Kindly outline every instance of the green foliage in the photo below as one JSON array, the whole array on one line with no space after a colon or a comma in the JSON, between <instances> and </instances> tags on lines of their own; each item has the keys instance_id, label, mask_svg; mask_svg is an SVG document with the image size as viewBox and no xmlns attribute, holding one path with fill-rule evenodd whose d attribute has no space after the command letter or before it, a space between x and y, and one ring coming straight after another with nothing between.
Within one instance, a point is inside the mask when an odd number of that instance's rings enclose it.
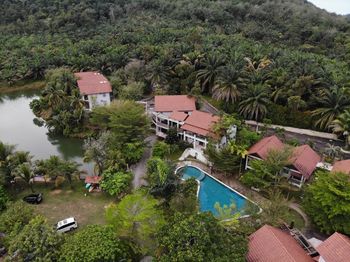
<instances>
[{"instance_id":1,"label":"green foliage","mask_svg":"<svg viewBox=\"0 0 350 262\"><path fill-rule=\"evenodd\" d=\"M112 227L108 226L95 225L91 225L78 231L76 234L68 236L60 251L60 256L59 261L70 262L81 262L85 261L89 262L110 261L128 261L134 259L136 256L131 244L124 240L119 239Z\"/></svg>"},{"instance_id":2,"label":"green foliage","mask_svg":"<svg viewBox=\"0 0 350 262\"><path fill-rule=\"evenodd\" d=\"M121 99L128 100L134 100L136 101L142 99L143 94L145 87L144 83L138 82L133 82L125 86L122 86L120 91L119 92L119 96Z\"/></svg>"},{"instance_id":3,"label":"green foliage","mask_svg":"<svg viewBox=\"0 0 350 262\"><path fill-rule=\"evenodd\" d=\"M167 137L165 138L165 142L170 145L175 144L179 141L178 132L176 128L169 128L167 133Z\"/></svg>"},{"instance_id":4,"label":"green foliage","mask_svg":"<svg viewBox=\"0 0 350 262\"><path fill-rule=\"evenodd\" d=\"M57 177L60 177L68 181L70 185L71 184L74 177L77 177L79 174L79 164L73 161L64 160L57 156L50 156L48 159L36 161L36 168L35 172L41 175L43 175L50 178L57 179Z\"/></svg>"},{"instance_id":5,"label":"green foliage","mask_svg":"<svg viewBox=\"0 0 350 262\"><path fill-rule=\"evenodd\" d=\"M171 149L171 147L170 145L166 143L161 141L158 141L154 144L152 153L153 157L165 158L165 156L169 154Z\"/></svg>"},{"instance_id":6,"label":"green foliage","mask_svg":"<svg viewBox=\"0 0 350 262\"><path fill-rule=\"evenodd\" d=\"M52 226L47 223L46 219L41 216L37 216L30 220L28 224L26 224L21 232L12 239L10 241L9 251L9 255L12 256L16 253L16 260L21 261L28 259L28 258L33 261L57 261L59 254L59 248L62 242L62 238L57 233Z\"/></svg>"},{"instance_id":7,"label":"green foliage","mask_svg":"<svg viewBox=\"0 0 350 262\"><path fill-rule=\"evenodd\" d=\"M332 128L333 132L337 134L339 137L343 137L345 141L345 148L348 149L350 145L350 135L349 137L350 131L350 110L347 109L342 113L333 121L331 123L329 127Z\"/></svg>"},{"instance_id":8,"label":"green foliage","mask_svg":"<svg viewBox=\"0 0 350 262\"><path fill-rule=\"evenodd\" d=\"M7 203L9 200L9 199L4 187L1 184L0 187L0 212L4 210L6 207Z\"/></svg>"},{"instance_id":9,"label":"green foliage","mask_svg":"<svg viewBox=\"0 0 350 262\"><path fill-rule=\"evenodd\" d=\"M242 160L242 156L239 152L239 148L234 148L234 149L229 145L228 145L223 148L217 149L214 145L210 144L207 146L206 153L209 157L209 161L212 163L214 168L228 175L232 175L236 173L238 173L239 167ZM246 151L245 148L244 151Z\"/></svg>"},{"instance_id":10,"label":"green foliage","mask_svg":"<svg viewBox=\"0 0 350 262\"><path fill-rule=\"evenodd\" d=\"M154 157L149 159L147 163L147 180L150 186L150 193L155 196L159 196L163 197L168 200L169 200L171 196L175 191L176 187L178 183L178 180L174 173L175 169L175 165L169 161L165 161L158 157Z\"/></svg>"},{"instance_id":11,"label":"green foliage","mask_svg":"<svg viewBox=\"0 0 350 262\"><path fill-rule=\"evenodd\" d=\"M180 184L178 186L175 193L172 197L170 201L170 208L174 213L178 212L190 215L198 212L198 206L197 193L198 185L197 181L193 178L189 179L188 179Z\"/></svg>"},{"instance_id":12,"label":"green foliage","mask_svg":"<svg viewBox=\"0 0 350 262\"><path fill-rule=\"evenodd\" d=\"M133 176L131 173L126 173L121 171L117 172L112 169L107 169L107 170L103 172L102 176L103 178L100 184L101 188L109 194L113 196L117 196L126 191L130 186Z\"/></svg>"},{"instance_id":13,"label":"green foliage","mask_svg":"<svg viewBox=\"0 0 350 262\"><path fill-rule=\"evenodd\" d=\"M238 144L244 147L248 148L257 142L262 137L257 132L249 130L247 127L242 127L242 128L238 130L237 139L237 144Z\"/></svg>"},{"instance_id":14,"label":"green foliage","mask_svg":"<svg viewBox=\"0 0 350 262\"><path fill-rule=\"evenodd\" d=\"M229 232L221 225L218 222L211 214L207 213L194 214L190 216L186 216L177 212L169 223L163 227L158 234L159 246L160 252L158 256L159 261L245 261L245 257L247 250L247 241L244 236L237 234L237 232Z\"/></svg>"},{"instance_id":15,"label":"green foliage","mask_svg":"<svg viewBox=\"0 0 350 262\"><path fill-rule=\"evenodd\" d=\"M350 215L350 186L349 177L347 174L339 173L330 173L326 171L317 171L314 182L306 188L304 203L305 210L312 219L315 224L324 232L330 234L335 231L350 234L350 222L348 218Z\"/></svg>"},{"instance_id":16,"label":"green foliage","mask_svg":"<svg viewBox=\"0 0 350 262\"><path fill-rule=\"evenodd\" d=\"M76 81L74 74L69 69L63 68L56 69L53 69L47 72L46 77L47 84L41 95L38 99L35 99L29 104L34 114L39 118L43 119L47 128L52 132L56 134L61 134L68 136L73 133L77 133L81 131L84 118L83 111L84 113L84 104L80 99Z\"/></svg>"},{"instance_id":17,"label":"green foliage","mask_svg":"<svg viewBox=\"0 0 350 262\"><path fill-rule=\"evenodd\" d=\"M118 236L128 238L139 245L144 253L145 251L152 250L156 247L154 236L157 231L164 223L164 219L162 213L158 208L158 201L141 191L134 192L136 193L126 195L117 205L113 204L106 209L106 218L108 223L113 226L114 229Z\"/></svg>"},{"instance_id":18,"label":"green foliage","mask_svg":"<svg viewBox=\"0 0 350 262\"><path fill-rule=\"evenodd\" d=\"M2 213L0 215L0 232L6 233L5 241L7 243L20 233L24 227L28 224L31 219L34 218L33 209L22 201L18 201L9 205L7 209Z\"/></svg>"}]
</instances>

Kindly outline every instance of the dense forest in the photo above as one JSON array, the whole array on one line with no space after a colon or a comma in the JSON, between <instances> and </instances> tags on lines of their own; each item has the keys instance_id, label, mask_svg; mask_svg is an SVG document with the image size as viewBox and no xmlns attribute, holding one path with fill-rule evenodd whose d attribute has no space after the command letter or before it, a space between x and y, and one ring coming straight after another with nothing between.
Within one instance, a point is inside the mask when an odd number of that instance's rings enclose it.
<instances>
[{"instance_id":1,"label":"dense forest","mask_svg":"<svg viewBox=\"0 0 350 262\"><path fill-rule=\"evenodd\" d=\"M172 94L201 92L223 102L219 104L226 112L236 112L246 118L261 120L268 119L274 123L326 130L332 129L333 121L341 115L350 105L347 86L349 81L350 24L346 17L334 15L321 10L304 0L264 0L206 1L126 0L88 1L69 0L61 1L11 1L1 0L0 4L8 7L0 10L0 45L0 81L12 84L22 80L42 79L46 70L63 66L75 71L99 70L111 78L116 96L123 92L122 87L137 83L143 88L144 94L153 91ZM135 93L135 85L127 88Z\"/></svg>"}]
</instances>

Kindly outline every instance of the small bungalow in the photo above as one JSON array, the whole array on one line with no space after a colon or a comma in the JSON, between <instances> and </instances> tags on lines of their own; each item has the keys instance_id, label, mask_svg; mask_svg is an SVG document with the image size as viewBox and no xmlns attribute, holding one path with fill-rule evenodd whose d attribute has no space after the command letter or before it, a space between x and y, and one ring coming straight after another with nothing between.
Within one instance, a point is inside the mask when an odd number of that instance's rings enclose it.
<instances>
[{"instance_id":1,"label":"small bungalow","mask_svg":"<svg viewBox=\"0 0 350 262\"><path fill-rule=\"evenodd\" d=\"M284 225L280 228L273 227L269 225L265 225L249 236L248 253L245 259L249 262L302 262L314 261L321 262L341 262L350 261L350 238L337 232L333 234L324 241L319 240L314 238L308 239L298 230Z\"/></svg>"},{"instance_id":2,"label":"small bungalow","mask_svg":"<svg viewBox=\"0 0 350 262\"><path fill-rule=\"evenodd\" d=\"M320 262L341 262L350 261L350 238L340 233L336 232L335 232L322 243L318 246L317 245L316 249L320 255L317 261Z\"/></svg>"},{"instance_id":3,"label":"small bungalow","mask_svg":"<svg viewBox=\"0 0 350 262\"><path fill-rule=\"evenodd\" d=\"M212 126L219 121L219 117L206 112L196 110L196 98L185 95L175 95L171 96L167 95L165 96L155 96L154 109L152 117L156 130L156 135L160 137L165 138L169 129L175 127L178 131L178 136L183 140L193 144L193 148L206 148L209 138L214 136L212 130Z\"/></svg>"},{"instance_id":4,"label":"small bungalow","mask_svg":"<svg viewBox=\"0 0 350 262\"><path fill-rule=\"evenodd\" d=\"M259 229L255 232L249 236L248 253L245 259L249 262L306 262L310 262L314 261L302 247L294 238L290 233L282 230L278 228L273 227L269 225L265 225Z\"/></svg>"},{"instance_id":5,"label":"small bungalow","mask_svg":"<svg viewBox=\"0 0 350 262\"><path fill-rule=\"evenodd\" d=\"M303 145L294 148L292 155L289 160L290 164L283 169L281 175L287 177L290 183L300 188L311 176L316 168L318 163L321 161L321 157L308 145ZM273 135L269 137L265 137L250 148L247 155L245 169L252 169L249 163L253 160L265 160L271 150L275 150L278 151L283 149L285 145L283 143L279 138Z\"/></svg>"},{"instance_id":6,"label":"small bungalow","mask_svg":"<svg viewBox=\"0 0 350 262\"><path fill-rule=\"evenodd\" d=\"M98 191L100 190L100 183L102 179L102 177L100 176L86 176L85 180L86 188L87 189L91 192L95 190Z\"/></svg>"},{"instance_id":7,"label":"small bungalow","mask_svg":"<svg viewBox=\"0 0 350 262\"><path fill-rule=\"evenodd\" d=\"M111 95L112 89L111 85L105 76L98 72L81 72L73 74L78 78L77 82L81 97L85 104L86 109L90 110L96 106L100 106L109 105L111 101Z\"/></svg>"},{"instance_id":8,"label":"small bungalow","mask_svg":"<svg viewBox=\"0 0 350 262\"><path fill-rule=\"evenodd\" d=\"M336 161L333 166L331 170L332 173L340 172L342 173L349 174L350 176L350 160L342 160L340 161Z\"/></svg>"}]
</instances>

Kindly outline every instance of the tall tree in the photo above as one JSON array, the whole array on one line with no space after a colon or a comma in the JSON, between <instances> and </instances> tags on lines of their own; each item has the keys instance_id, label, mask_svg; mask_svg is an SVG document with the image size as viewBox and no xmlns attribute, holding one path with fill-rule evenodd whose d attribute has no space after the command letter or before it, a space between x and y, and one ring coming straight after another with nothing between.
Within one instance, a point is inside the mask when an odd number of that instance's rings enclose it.
<instances>
[{"instance_id":1,"label":"tall tree","mask_svg":"<svg viewBox=\"0 0 350 262\"><path fill-rule=\"evenodd\" d=\"M219 75L221 69L224 64L224 58L216 54L210 54L204 58L202 63L203 69L198 70L197 77L197 79L201 81L202 91L206 91L210 93L211 93L218 75Z\"/></svg>"},{"instance_id":2,"label":"tall tree","mask_svg":"<svg viewBox=\"0 0 350 262\"><path fill-rule=\"evenodd\" d=\"M348 174L338 173L330 173L327 171L318 171L316 174L316 179L306 189L304 200L304 206L307 213L318 227L324 232L330 234L336 231L341 233L350 234L350 223L349 219L350 213L350 183Z\"/></svg>"},{"instance_id":3,"label":"tall tree","mask_svg":"<svg viewBox=\"0 0 350 262\"><path fill-rule=\"evenodd\" d=\"M232 261L245 261L247 249L247 241L245 237L236 232L227 231L210 213L205 213L195 214L188 216L178 213L176 213L169 223L164 226L158 234L159 248L158 257L159 261Z\"/></svg>"},{"instance_id":4,"label":"tall tree","mask_svg":"<svg viewBox=\"0 0 350 262\"><path fill-rule=\"evenodd\" d=\"M347 109L336 118L338 119L333 120L330 125L329 127L333 129L331 130L339 136L344 138L345 142L345 148L348 149L349 149L350 145L350 110L348 109Z\"/></svg>"},{"instance_id":5,"label":"tall tree","mask_svg":"<svg viewBox=\"0 0 350 262\"><path fill-rule=\"evenodd\" d=\"M269 92L267 88L261 84L256 85L249 85L245 91L243 95L243 100L239 104L239 112L244 118L248 119L252 119L256 121L263 119L267 112L267 107L270 102L269 97Z\"/></svg>"},{"instance_id":6,"label":"tall tree","mask_svg":"<svg viewBox=\"0 0 350 262\"><path fill-rule=\"evenodd\" d=\"M141 246L144 253L148 250L153 250L155 247L155 235L158 230L164 223L164 219L162 213L158 208L159 202L140 190L124 197L118 204L109 206L106 211L106 216L108 223L112 225L117 234L122 237L126 237Z\"/></svg>"},{"instance_id":7,"label":"tall tree","mask_svg":"<svg viewBox=\"0 0 350 262\"><path fill-rule=\"evenodd\" d=\"M329 89L323 89L321 90L318 98L316 99L319 103L321 107L316 109L312 111L312 114L315 119L315 125L322 129L326 129L330 128L332 121L336 119L339 115L345 111L345 110L350 108L350 101L349 92L347 88L341 87L333 87Z\"/></svg>"},{"instance_id":8,"label":"tall tree","mask_svg":"<svg viewBox=\"0 0 350 262\"><path fill-rule=\"evenodd\" d=\"M62 243L62 238L47 222L45 218L41 216L37 216L31 220L24 227L22 231L10 241L9 251L9 255L14 258L18 261L57 261L59 254L59 248Z\"/></svg>"}]
</instances>

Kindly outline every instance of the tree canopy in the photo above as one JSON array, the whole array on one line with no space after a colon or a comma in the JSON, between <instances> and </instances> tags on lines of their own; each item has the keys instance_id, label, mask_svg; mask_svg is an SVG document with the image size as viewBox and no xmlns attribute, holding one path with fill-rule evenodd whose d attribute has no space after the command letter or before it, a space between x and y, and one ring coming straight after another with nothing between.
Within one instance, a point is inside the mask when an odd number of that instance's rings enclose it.
<instances>
[{"instance_id":1,"label":"tree canopy","mask_svg":"<svg viewBox=\"0 0 350 262\"><path fill-rule=\"evenodd\" d=\"M326 171L317 171L315 181L307 187L304 200L305 211L309 214L315 224L323 231L330 234L336 231L341 233L350 234L350 222L348 218L350 214L350 183L348 174L338 173L330 173Z\"/></svg>"}]
</instances>

